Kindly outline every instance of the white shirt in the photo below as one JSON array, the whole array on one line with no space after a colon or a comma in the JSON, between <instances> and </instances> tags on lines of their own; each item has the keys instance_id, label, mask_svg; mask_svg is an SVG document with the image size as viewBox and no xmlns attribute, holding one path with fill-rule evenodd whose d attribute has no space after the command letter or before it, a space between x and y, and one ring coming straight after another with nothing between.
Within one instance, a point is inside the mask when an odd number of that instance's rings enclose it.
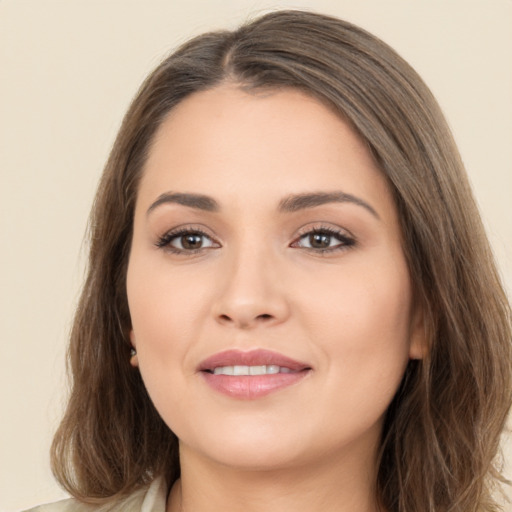
<instances>
[{"instance_id":1,"label":"white shirt","mask_svg":"<svg viewBox=\"0 0 512 512\"><path fill-rule=\"evenodd\" d=\"M167 490L165 482L162 478L157 478L147 487L138 490L130 495L115 502L111 502L101 505L87 504L72 498L37 506L24 512L165 512L166 508Z\"/></svg>"}]
</instances>

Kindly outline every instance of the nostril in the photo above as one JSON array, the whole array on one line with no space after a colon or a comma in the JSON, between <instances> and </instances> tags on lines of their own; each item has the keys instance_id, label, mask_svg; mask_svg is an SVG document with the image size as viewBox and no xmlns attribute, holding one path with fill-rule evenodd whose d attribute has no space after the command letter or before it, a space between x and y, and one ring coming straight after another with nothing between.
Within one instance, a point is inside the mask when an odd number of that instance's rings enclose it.
<instances>
[{"instance_id":1,"label":"nostril","mask_svg":"<svg viewBox=\"0 0 512 512\"><path fill-rule=\"evenodd\" d=\"M268 314L261 314L260 316L259 314L257 318L264 319L264 320L271 319L272 317L272 315Z\"/></svg>"}]
</instances>

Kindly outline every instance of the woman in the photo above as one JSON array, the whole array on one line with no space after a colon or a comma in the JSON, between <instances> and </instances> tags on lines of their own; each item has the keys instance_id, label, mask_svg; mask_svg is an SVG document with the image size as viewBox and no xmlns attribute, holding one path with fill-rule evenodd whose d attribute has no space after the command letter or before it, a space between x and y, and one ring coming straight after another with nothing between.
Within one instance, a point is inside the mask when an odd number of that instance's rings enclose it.
<instances>
[{"instance_id":1,"label":"woman","mask_svg":"<svg viewBox=\"0 0 512 512\"><path fill-rule=\"evenodd\" d=\"M89 271L72 332L70 359L74 382L68 408L53 444L53 467L58 479L76 499L49 506L51 510L89 510L92 503L115 510L196 511L215 510L430 511L496 511L491 493L500 477L494 461L511 398L510 313L456 148L434 98L413 70L385 44L357 27L333 18L294 10L269 14L233 32L206 34L186 43L149 76L127 113L103 175L92 214Z\"/></svg>"}]
</instances>

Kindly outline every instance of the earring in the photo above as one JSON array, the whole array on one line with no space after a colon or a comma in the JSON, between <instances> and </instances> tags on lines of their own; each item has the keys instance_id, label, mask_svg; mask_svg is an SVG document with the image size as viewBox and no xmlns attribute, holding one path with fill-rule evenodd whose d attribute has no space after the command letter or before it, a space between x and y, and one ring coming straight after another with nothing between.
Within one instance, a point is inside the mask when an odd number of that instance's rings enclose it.
<instances>
[{"instance_id":1,"label":"earring","mask_svg":"<svg viewBox=\"0 0 512 512\"><path fill-rule=\"evenodd\" d=\"M130 351L130 362L131 366L135 368L138 367L138 362L137 353L136 349L132 347Z\"/></svg>"}]
</instances>

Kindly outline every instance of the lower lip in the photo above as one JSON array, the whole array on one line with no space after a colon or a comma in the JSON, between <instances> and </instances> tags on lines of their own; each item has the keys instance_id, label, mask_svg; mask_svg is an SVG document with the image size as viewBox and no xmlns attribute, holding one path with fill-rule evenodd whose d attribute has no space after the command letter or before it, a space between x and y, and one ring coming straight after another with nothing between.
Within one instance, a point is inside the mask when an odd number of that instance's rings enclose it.
<instances>
[{"instance_id":1,"label":"lower lip","mask_svg":"<svg viewBox=\"0 0 512 512\"><path fill-rule=\"evenodd\" d=\"M207 372L201 372L204 379L214 390L233 398L246 400L257 399L278 391L294 384L303 379L309 372L308 370L291 373L283 373L253 376L239 376L217 375Z\"/></svg>"}]
</instances>

